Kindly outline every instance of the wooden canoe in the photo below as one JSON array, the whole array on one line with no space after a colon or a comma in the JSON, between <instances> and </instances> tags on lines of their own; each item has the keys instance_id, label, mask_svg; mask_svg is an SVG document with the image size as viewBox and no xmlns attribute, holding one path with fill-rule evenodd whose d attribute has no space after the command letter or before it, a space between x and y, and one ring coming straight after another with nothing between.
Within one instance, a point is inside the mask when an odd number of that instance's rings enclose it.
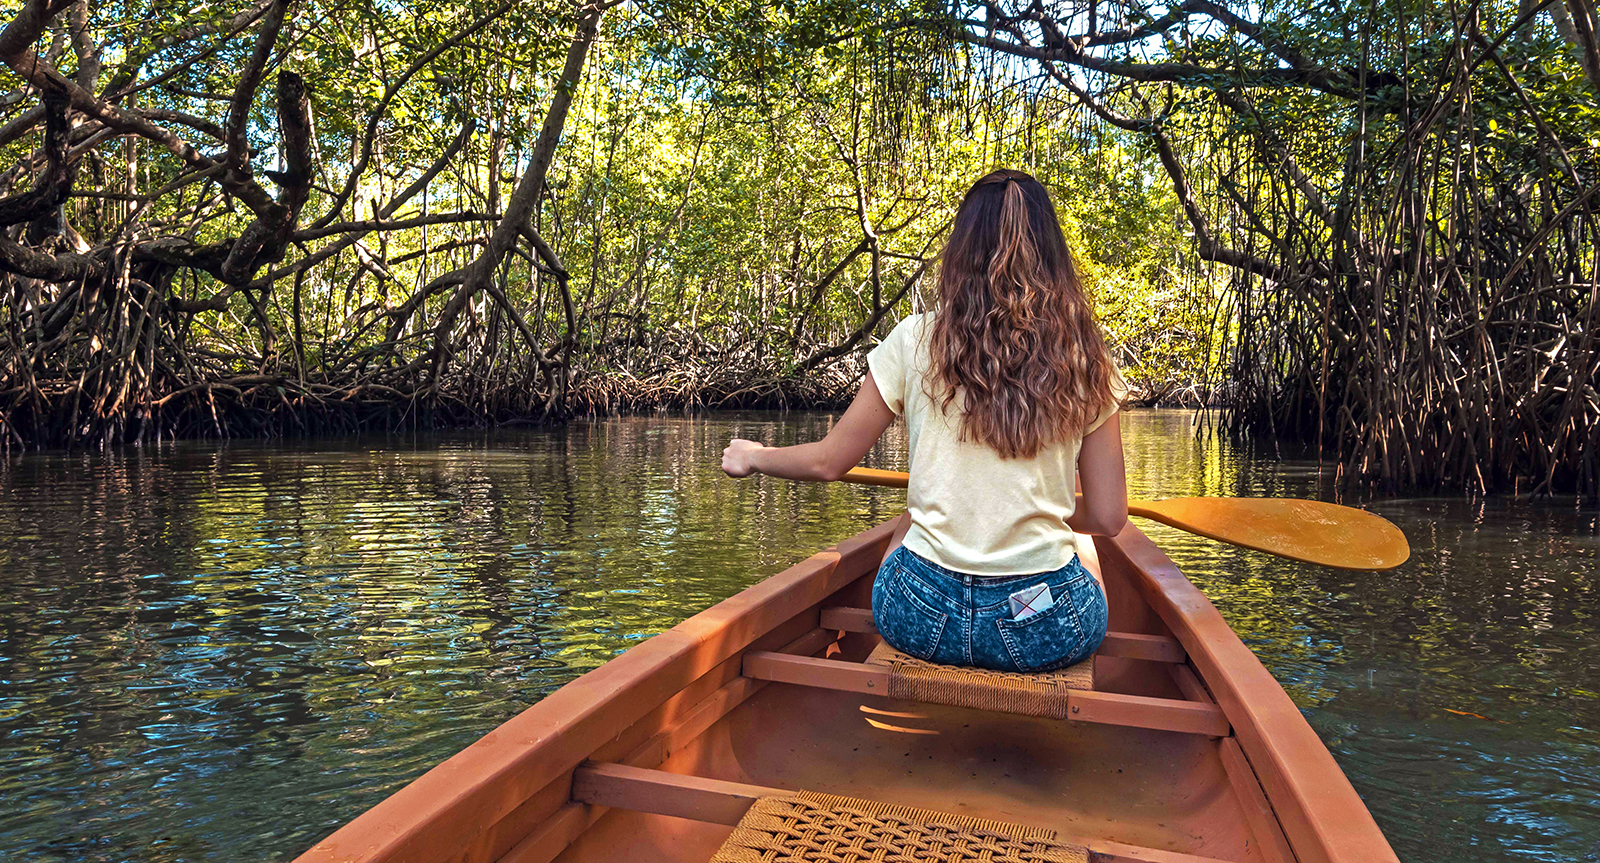
<instances>
[{"instance_id":1,"label":"wooden canoe","mask_svg":"<svg viewBox=\"0 0 1600 863\"><path fill-rule=\"evenodd\" d=\"M891 521L832 547L714 606L561 688L338 830L301 856L300 863L541 863L549 861L710 861L755 800L803 791L1044 829L1091 860L1155 863L1262 861L1269 863L1378 863L1397 859L1356 792L1288 696L1203 596L1147 537L1131 526L1115 539L1098 539L1094 555L1108 592L1112 633L1095 659L1093 690L1070 690L1064 720L888 698L883 667L862 662L877 643L868 608L872 578L896 524Z\"/></svg>"}]
</instances>

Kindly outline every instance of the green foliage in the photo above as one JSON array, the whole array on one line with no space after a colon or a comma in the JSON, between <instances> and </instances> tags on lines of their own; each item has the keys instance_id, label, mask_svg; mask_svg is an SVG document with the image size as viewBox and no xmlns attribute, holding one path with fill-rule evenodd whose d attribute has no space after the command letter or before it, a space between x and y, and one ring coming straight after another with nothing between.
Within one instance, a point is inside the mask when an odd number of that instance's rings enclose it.
<instances>
[{"instance_id":1,"label":"green foliage","mask_svg":"<svg viewBox=\"0 0 1600 863\"><path fill-rule=\"evenodd\" d=\"M169 304L205 305L221 296L221 308L164 317L166 358L139 374L148 402L178 390L200 424L217 423L201 382L265 377L275 382L241 392L277 402L324 402L371 384L412 393L439 352L451 399L493 416L535 413L552 384L549 361L564 349L578 400L605 407L613 392L633 393L641 404L695 402L772 380L829 400L848 393L864 369L863 352L904 314L923 309L931 262L960 197L974 178L1001 164L1033 170L1053 191L1132 381L1154 389L1205 373L1210 283L1182 275L1185 240L1176 203L1151 153L1133 137L1096 126L1070 96L1027 70L961 44L944 8L916 0L707 4L660 0L612 8L590 53L532 220L571 280L563 284L523 246L496 268L503 301L475 293L452 332L434 331L457 298L449 275L471 265L523 177L572 37L575 8L565 2L405 4L298 2L272 48L264 80L285 69L306 80L315 124L315 178L285 260L264 266L242 290L202 266L135 269L133 278L170 291ZM93 6L86 31L103 65L95 92L159 119L213 158L222 158L232 100L256 46L258 23L243 8L157 2ZM78 191L67 219L93 249L110 250L128 234L227 250L256 217L151 139L124 137L82 155ZM273 194L265 176L286 166L270 83L248 100L249 171ZM69 16L57 17L39 49L68 76L77 70ZM45 395L69 413L78 361L64 355ZM27 165L39 138L24 133L2 146L14 164ZM66 343L66 351L98 351L87 328ZM59 284L42 298L65 302L73 287ZM151 196L136 207L114 196ZM469 127L458 154L445 155Z\"/></svg>"}]
</instances>

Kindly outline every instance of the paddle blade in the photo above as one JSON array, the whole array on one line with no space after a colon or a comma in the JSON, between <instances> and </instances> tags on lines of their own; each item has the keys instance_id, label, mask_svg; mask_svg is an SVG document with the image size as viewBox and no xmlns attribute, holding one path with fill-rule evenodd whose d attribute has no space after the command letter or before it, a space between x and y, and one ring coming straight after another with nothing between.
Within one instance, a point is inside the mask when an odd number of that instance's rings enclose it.
<instances>
[{"instance_id":1,"label":"paddle blade","mask_svg":"<svg viewBox=\"0 0 1600 863\"><path fill-rule=\"evenodd\" d=\"M1343 569L1364 570L1388 570L1408 560L1410 549L1403 532L1383 517L1359 509L1317 501L1288 499L1191 497L1146 502L1130 500L1130 514L1144 517L1206 537L1292 559Z\"/></svg>"}]
</instances>

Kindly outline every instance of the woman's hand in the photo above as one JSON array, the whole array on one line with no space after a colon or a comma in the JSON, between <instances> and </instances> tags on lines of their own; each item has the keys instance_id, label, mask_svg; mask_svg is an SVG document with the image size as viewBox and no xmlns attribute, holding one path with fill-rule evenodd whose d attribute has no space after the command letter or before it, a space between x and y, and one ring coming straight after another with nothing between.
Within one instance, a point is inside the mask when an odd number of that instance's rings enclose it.
<instances>
[{"instance_id":1,"label":"woman's hand","mask_svg":"<svg viewBox=\"0 0 1600 863\"><path fill-rule=\"evenodd\" d=\"M786 447L770 447L744 439L733 439L723 451L721 467L730 477L743 477L756 473L782 478L815 481L836 481L863 457L896 416L884 401L870 372L865 377L854 401L823 440Z\"/></svg>"},{"instance_id":2,"label":"woman's hand","mask_svg":"<svg viewBox=\"0 0 1600 863\"><path fill-rule=\"evenodd\" d=\"M743 439L733 439L723 451L721 465L727 475L737 478L749 476L756 471L755 467L752 462L752 454L766 448L760 443Z\"/></svg>"}]
</instances>

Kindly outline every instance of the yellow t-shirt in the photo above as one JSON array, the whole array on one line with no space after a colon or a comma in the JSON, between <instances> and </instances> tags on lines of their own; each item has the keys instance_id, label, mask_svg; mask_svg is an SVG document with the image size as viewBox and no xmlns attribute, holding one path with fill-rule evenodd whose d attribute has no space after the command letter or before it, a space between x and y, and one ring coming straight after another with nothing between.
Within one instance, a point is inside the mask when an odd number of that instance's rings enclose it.
<instances>
[{"instance_id":1,"label":"yellow t-shirt","mask_svg":"<svg viewBox=\"0 0 1600 863\"><path fill-rule=\"evenodd\" d=\"M937 384L923 385L931 370L929 344L934 316L927 314L905 318L867 357L870 370L887 405L907 421L910 450L908 505L912 523L904 540L905 547L924 558L955 571L986 576L1044 573L1064 567L1077 551L1076 534L1065 524L1075 510L1075 475L1082 436L1062 440L1042 449L1033 459L1007 459L985 444L960 440L960 394L945 411L929 393ZM1112 376L1116 401L1083 434L1096 429L1118 410L1128 390L1118 373Z\"/></svg>"}]
</instances>

